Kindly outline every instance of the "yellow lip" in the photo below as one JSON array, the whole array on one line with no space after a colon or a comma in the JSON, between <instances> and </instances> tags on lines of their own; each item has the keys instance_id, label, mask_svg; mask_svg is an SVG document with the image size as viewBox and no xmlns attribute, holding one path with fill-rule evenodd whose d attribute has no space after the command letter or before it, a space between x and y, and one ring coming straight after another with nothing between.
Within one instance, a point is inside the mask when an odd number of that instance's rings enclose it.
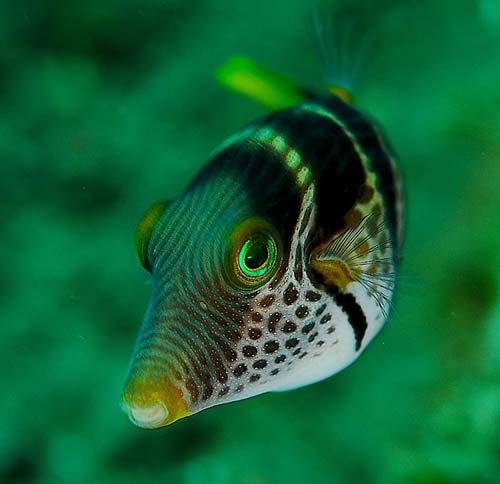
<instances>
[{"instance_id":1,"label":"yellow lip","mask_svg":"<svg viewBox=\"0 0 500 484\"><path fill-rule=\"evenodd\" d=\"M159 402L149 407L125 407L124 410L127 414L132 422L139 427L147 429L152 429L161 427L167 424L169 412L165 405L161 402Z\"/></svg>"},{"instance_id":2,"label":"yellow lip","mask_svg":"<svg viewBox=\"0 0 500 484\"><path fill-rule=\"evenodd\" d=\"M186 404L179 389L172 384L168 378L155 378L144 376L137 378L132 375L130 376L124 388L122 399L122 408L134 424L142 428L149 429L154 429L168 425L183 417L189 415Z\"/></svg>"}]
</instances>

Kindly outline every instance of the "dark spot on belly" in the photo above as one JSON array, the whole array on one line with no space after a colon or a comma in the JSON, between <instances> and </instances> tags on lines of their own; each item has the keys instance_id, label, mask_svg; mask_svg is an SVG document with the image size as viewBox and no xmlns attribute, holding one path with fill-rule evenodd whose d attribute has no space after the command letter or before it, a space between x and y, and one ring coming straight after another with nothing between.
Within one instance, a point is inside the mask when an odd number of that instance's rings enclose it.
<instances>
[{"instance_id":1,"label":"dark spot on belly","mask_svg":"<svg viewBox=\"0 0 500 484\"><path fill-rule=\"evenodd\" d=\"M284 292L284 300L285 304L290 305L291 305L297 301L299 294L299 293L295 286L291 283L287 286L287 287Z\"/></svg>"},{"instance_id":2,"label":"dark spot on belly","mask_svg":"<svg viewBox=\"0 0 500 484\"><path fill-rule=\"evenodd\" d=\"M244 356L247 357L252 357L256 355L257 353L257 348L253 346L247 345L245 346L244 346L242 351Z\"/></svg>"},{"instance_id":3,"label":"dark spot on belly","mask_svg":"<svg viewBox=\"0 0 500 484\"><path fill-rule=\"evenodd\" d=\"M256 322L262 322L263 318L262 314L261 314L257 312L253 312L251 316L253 321Z\"/></svg>"},{"instance_id":4,"label":"dark spot on belly","mask_svg":"<svg viewBox=\"0 0 500 484\"><path fill-rule=\"evenodd\" d=\"M320 323L321 324L325 324L329 321L331 320L331 316L330 314L326 314L321 318Z\"/></svg>"},{"instance_id":5,"label":"dark spot on belly","mask_svg":"<svg viewBox=\"0 0 500 484\"><path fill-rule=\"evenodd\" d=\"M315 314L316 316L320 316L325 310L327 306L328 305L324 304L322 305L316 310Z\"/></svg>"},{"instance_id":6,"label":"dark spot on belly","mask_svg":"<svg viewBox=\"0 0 500 484\"><path fill-rule=\"evenodd\" d=\"M266 308L271 307L275 300L275 296L272 294L270 294L266 296L260 301L260 305L262 308Z\"/></svg>"},{"instance_id":7,"label":"dark spot on belly","mask_svg":"<svg viewBox=\"0 0 500 484\"><path fill-rule=\"evenodd\" d=\"M276 352L279 348L279 344L278 341L274 340L272 341L267 341L264 345L264 352L267 353L272 353Z\"/></svg>"},{"instance_id":8,"label":"dark spot on belly","mask_svg":"<svg viewBox=\"0 0 500 484\"><path fill-rule=\"evenodd\" d=\"M302 305L297 308L295 313L298 318L302 319L308 316L309 312L309 308L306 306Z\"/></svg>"},{"instance_id":9,"label":"dark spot on belly","mask_svg":"<svg viewBox=\"0 0 500 484\"><path fill-rule=\"evenodd\" d=\"M221 397L225 395L229 392L229 388L227 385L225 386L219 391L218 395Z\"/></svg>"},{"instance_id":10,"label":"dark spot on belly","mask_svg":"<svg viewBox=\"0 0 500 484\"><path fill-rule=\"evenodd\" d=\"M286 333L290 333L294 332L297 328L297 326L293 321L289 320L287 320L284 325L282 329L283 332Z\"/></svg>"},{"instance_id":11,"label":"dark spot on belly","mask_svg":"<svg viewBox=\"0 0 500 484\"><path fill-rule=\"evenodd\" d=\"M304 334L308 334L314 327L315 326L315 322L311 322L307 324L302 328L302 333Z\"/></svg>"},{"instance_id":12,"label":"dark spot on belly","mask_svg":"<svg viewBox=\"0 0 500 484\"><path fill-rule=\"evenodd\" d=\"M233 371L233 373L236 377L240 377L242 375L247 371L247 367L244 363L237 365Z\"/></svg>"},{"instance_id":13,"label":"dark spot on belly","mask_svg":"<svg viewBox=\"0 0 500 484\"><path fill-rule=\"evenodd\" d=\"M262 369L266 367L267 365L267 361L263 359L260 359L256 361L252 365L254 369Z\"/></svg>"},{"instance_id":14,"label":"dark spot on belly","mask_svg":"<svg viewBox=\"0 0 500 484\"><path fill-rule=\"evenodd\" d=\"M288 349L290 349L296 346L299 342L300 341L296 338L291 338L286 341L285 346Z\"/></svg>"},{"instance_id":15,"label":"dark spot on belly","mask_svg":"<svg viewBox=\"0 0 500 484\"><path fill-rule=\"evenodd\" d=\"M276 327L282 316L282 314L277 312L270 315L269 320L268 326L268 330L272 333L276 332Z\"/></svg>"},{"instance_id":16,"label":"dark spot on belly","mask_svg":"<svg viewBox=\"0 0 500 484\"><path fill-rule=\"evenodd\" d=\"M314 341L314 339L318 336L318 332L315 332L308 337L308 342L310 342Z\"/></svg>"},{"instance_id":17,"label":"dark spot on belly","mask_svg":"<svg viewBox=\"0 0 500 484\"><path fill-rule=\"evenodd\" d=\"M259 339L262 335L262 331L258 328L252 327L250 328L249 328L248 332L250 339L255 340Z\"/></svg>"},{"instance_id":18,"label":"dark spot on belly","mask_svg":"<svg viewBox=\"0 0 500 484\"><path fill-rule=\"evenodd\" d=\"M313 302L315 302L321 299L321 295L313 291L310 290L306 292L306 300Z\"/></svg>"}]
</instances>

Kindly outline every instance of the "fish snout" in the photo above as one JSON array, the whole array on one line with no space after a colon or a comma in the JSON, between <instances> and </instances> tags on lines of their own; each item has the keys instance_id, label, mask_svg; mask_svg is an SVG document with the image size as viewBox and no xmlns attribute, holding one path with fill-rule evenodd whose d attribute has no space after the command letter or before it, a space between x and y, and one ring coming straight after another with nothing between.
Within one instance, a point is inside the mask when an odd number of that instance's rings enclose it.
<instances>
[{"instance_id":1,"label":"fish snout","mask_svg":"<svg viewBox=\"0 0 500 484\"><path fill-rule=\"evenodd\" d=\"M164 402L160 401L147 407L131 406L125 403L122 403L122 407L125 412L133 423L139 427L147 429L152 429L161 427L167 425L169 412Z\"/></svg>"},{"instance_id":2,"label":"fish snout","mask_svg":"<svg viewBox=\"0 0 500 484\"><path fill-rule=\"evenodd\" d=\"M157 378L145 377L137 378L132 375L126 383L123 392L121 405L123 410L134 424L141 428L150 429L160 428L188 415L186 404L180 390L171 383L169 379L165 378Z\"/></svg>"}]
</instances>

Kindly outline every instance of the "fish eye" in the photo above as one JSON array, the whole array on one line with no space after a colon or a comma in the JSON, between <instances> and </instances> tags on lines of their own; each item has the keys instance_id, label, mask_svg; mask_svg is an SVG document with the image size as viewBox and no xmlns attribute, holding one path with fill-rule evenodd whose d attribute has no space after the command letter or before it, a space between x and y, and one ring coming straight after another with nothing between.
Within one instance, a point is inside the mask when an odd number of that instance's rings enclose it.
<instances>
[{"instance_id":1,"label":"fish eye","mask_svg":"<svg viewBox=\"0 0 500 484\"><path fill-rule=\"evenodd\" d=\"M238 257L238 265L241 271L248 277L260 277L266 274L274 264L276 256L276 243L270 235L262 233L246 240L240 250Z\"/></svg>"},{"instance_id":2,"label":"fish eye","mask_svg":"<svg viewBox=\"0 0 500 484\"><path fill-rule=\"evenodd\" d=\"M234 273L238 281L246 286L254 287L262 284L268 281L278 268L281 256L281 249L278 235L272 226L265 220L258 218L252 218L244 222L237 227L233 235L233 248L232 253Z\"/></svg>"}]
</instances>

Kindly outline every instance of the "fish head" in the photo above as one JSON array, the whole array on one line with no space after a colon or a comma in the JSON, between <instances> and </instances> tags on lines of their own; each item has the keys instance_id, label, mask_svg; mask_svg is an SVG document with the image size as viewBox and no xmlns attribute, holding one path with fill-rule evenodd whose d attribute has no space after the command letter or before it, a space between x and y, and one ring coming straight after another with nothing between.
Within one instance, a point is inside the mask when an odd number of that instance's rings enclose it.
<instances>
[{"instance_id":1,"label":"fish head","mask_svg":"<svg viewBox=\"0 0 500 484\"><path fill-rule=\"evenodd\" d=\"M371 216L342 217L335 232L329 231L327 224L319 223L317 180L299 153L267 128L258 127L246 131L222 147L183 193L171 203L154 205L138 226L136 245L141 264L152 274L152 294L135 347L123 393L122 406L134 423L144 428L157 428L213 406L246 398L270 391L287 390L323 379L345 367L357 357L384 323L383 305L391 297L392 287L384 283L384 298L373 298L376 287L363 285L362 275L376 249L363 241L376 238L369 227L379 227ZM322 199L344 197L342 186L333 191L323 183ZM331 215L332 208L324 204L322 220ZM376 260L389 258L383 247Z\"/></svg>"},{"instance_id":2,"label":"fish head","mask_svg":"<svg viewBox=\"0 0 500 484\"><path fill-rule=\"evenodd\" d=\"M141 264L152 274L152 294L135 347L122 397L122 407L134 424L147 428L161 427L202 409L222 402L247 396L241 386L245 378L236 377L243 369L241 346L252 326L253 337L264 331L264 316L254 309L255 301L286 272L291 237L298 217L299 190L290 181L277 162L271 163L246 145L234 153L224 151L207 166L180 197L172 202L155 204L144 216L137 229L136 248Z\"/></svg>"}]
</instances>

